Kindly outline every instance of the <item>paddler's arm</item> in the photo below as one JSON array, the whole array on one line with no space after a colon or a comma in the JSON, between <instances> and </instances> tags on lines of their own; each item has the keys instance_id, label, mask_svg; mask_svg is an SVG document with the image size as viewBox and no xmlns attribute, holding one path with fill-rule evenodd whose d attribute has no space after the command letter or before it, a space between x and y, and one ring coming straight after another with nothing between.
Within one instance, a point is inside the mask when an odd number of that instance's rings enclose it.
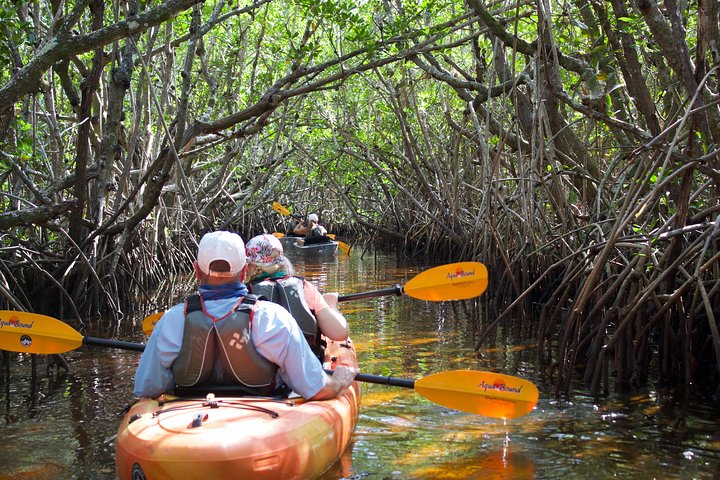
<instances>
[{"instance_id":1,"label":"paddler's arm","mask_svg":"<svg viewBox=\"0 0 720 480\"><path fill-rule=\"evenodd\" d=\"M352 384L359 371L357 368L343 365L338 365L334 371L333 375L326 375L325 384L310 400L324 400L336 397Z\"/></svg>"},{"instance_id":2,"label":"paddler's arm","mask_svg":"<svg viewBox=\"0 0 720 480\"><path fill-rule=\"evenodd\" d=\"M304 224L304 220L300 220L299 222L293 230L294 235L299 235L303 236L307 234L308 232L308 227Z\"/></svg>"},{"instance_id":3,"label":"paddler's arm","mask_svg":"<svg viewBox=\"0 0 720 480\"><path fill-rule=\"evenodd\" d=\"M251 337L254 345L261 356L278 366L281 379L294 391L306 399L321 400L335 397L351 384L358 371L353 367L338 365L333 376L326 374L322 366L311 350L298 325L289 312L280 305L265 301L257 301L254 313L253 331Z\"/></svg>"},{"instance_id":4,"label":"paddler's arm","mask_svg":"<svg viewBox=\"0 0 720 480\"><path fill-rule=\"evenodd\" d=\"M306 280L303 281L305 297L309 307L315 311L316 316L320 330L325 336L334 341L343 341L347 340L349 333L349 327L346 319L338 309L338 295L336 292L321 294L314 285Z\"/></svg>"},{"instance_id":5,"label":"paddler's arm","mask_svg":"<svg viewBox=\"0 0 720 480\"><path fill-rule=\"evenodd\" d=\"M180 352L184 328L184 305L177 305L167 311L155 326L142 355L136 372L134 394L139 397L156 397L171 390L175 384L171 367Z\"/></svg>"}]
</instances>

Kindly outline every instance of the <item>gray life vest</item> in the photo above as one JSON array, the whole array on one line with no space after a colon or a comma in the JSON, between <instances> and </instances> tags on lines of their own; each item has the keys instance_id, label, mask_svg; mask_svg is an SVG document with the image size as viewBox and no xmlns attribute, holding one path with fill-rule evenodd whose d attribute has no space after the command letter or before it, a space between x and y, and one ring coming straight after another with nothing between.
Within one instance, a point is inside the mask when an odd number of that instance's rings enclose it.
<instances>
[{"instance_id":1,"label":"gray life vest","mask_svg":"<svg viewBox=\"0 0 720 480\"><path fill-rule=\"evenodd\" d=\"M305 237L312 238L323 237L325 236L327 232L325 228L319 225L315 225L308 233Z\"/></svg>"},{"instance_id":2,"label":"gray life vest","mask_svg":"<svg viewBox=\"0 0 720 480\"><path fill-rule=\"evenodd\" d=\"M184 332L181 351L172 368L176 384L182 387L201 385L235 385L239 384L252 390L259 395L270 395L275 387L276 366L262 357L255 348L251 340L253 307L258 297L249 294L230 312L224 317L215 318L205 313L200 295L192 295L186 299Z\"/></svg>"},{"instance_id":3,"label":"gray life vest","mask_svg":"<svg viewBox=\"0 0 720 480\"><path fill-rule=\"evenodd\" d=\"M258 282L248 285L251 292L272 302L281 305L289 311L298 324L313 351L321 347L320 342L321 342L319 329L317 319L305 300L303 281L302 277L289 276L278 279L264 279Z\"/></svg>"}]
</instances>

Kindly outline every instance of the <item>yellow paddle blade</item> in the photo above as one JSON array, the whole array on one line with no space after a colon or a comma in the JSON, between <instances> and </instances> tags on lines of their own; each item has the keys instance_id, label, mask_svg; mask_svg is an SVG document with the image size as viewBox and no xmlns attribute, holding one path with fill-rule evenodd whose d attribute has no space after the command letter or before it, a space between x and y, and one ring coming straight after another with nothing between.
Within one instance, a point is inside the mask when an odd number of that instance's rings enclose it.
<instances>
[{"instance_id":1,"label":"yellow paddle blade","mask_svg":"<svg viewBox=\"0 0 720 480\"><path fill-rule=\"evenodd\" d=\"M404 293L415 298L433 301L454 300L462 300L479 296L486 290L488 283L488 273L486 267L480 262L460 262L440 266L424 271L408 281L403 288Z\"/></svg>"},{"instance_id":2,"label":"yellow paddle blade","mask_svg":"<svg viewBox=\"0 0 720 480\"><path fill-rule=\"evenodd\" d=\"M0 350L39 354L48 354L63 353L77 348L83 344L83 336L67 324L51 317L43 315L25 312L2 310L0 314Z\"/></svg>"},{"instance_id":3,"label":"yellow paddle blade","mask_svg":"<svg viewBox=\"0 0 720 480\"><path fill-rule=\"evenodd\" d=\"M272 235L277 238L280 239L284 237L285 235L283 233L277 232L273 232Z\"/></svg>"},{"instance_id":4,"label":"yellow paddle blade","mask_svg":"<svg viewBox=\"0 0 720 480\"><path fill-rule=\"evenodd\" d=\"M334 234L326 233L325 236L337 242L340 250L349 255L350 253L351 246L344 242L337 240L336 239L336 235Z\"/></svg>"},{"instance_id":5,"label":"yellow paddle blade","mask_svg":"<svg viewBox=\"0 0 720 480\"><path fill-rule=\"evenodd\" d=\"M155 326L160 319L164 314L166 312L162 311L150 315L144 318L142 322L142 329L144 333L148 336L150 336Z\"/></svg>"},{"instance_id":6,"label":"yellow paddle blade","mask_svg":"<svg viewBox=\"0 0 720 480\"><path fill-rule=\"evenodd\" d=\"M349 255L350 253L351 246L344 242L337 240L336 241L341 251L342 251L346 254Z\"/></svg>"},{"instance_id":7,"label":"yellow paddle blade","mask_svg":"<svg viewBox=\"0 0 720 480\"><path fill-rule=\"evenodd\" d=\"M288 216L292 215L290 211L285 207L277 202L273 202L272 207L273 205L273 210L281 214L281 215Z\"/></svg>"},{"instance_id":8,"label":"yellow paddle blade","mask_svg":"<svg viewBox=\"0 0 720 480\"><path fill-rule=\"evenodd\" d=\"M494 418L509 419L520 417L532 411L537 403L539 395L537 387L529 381L520 378L502 374L469 370L456 370L447 372L442 372L425 377L415 381L414 387L417 392L429 400L449 408Z\"/></svg>"}]
</instances>

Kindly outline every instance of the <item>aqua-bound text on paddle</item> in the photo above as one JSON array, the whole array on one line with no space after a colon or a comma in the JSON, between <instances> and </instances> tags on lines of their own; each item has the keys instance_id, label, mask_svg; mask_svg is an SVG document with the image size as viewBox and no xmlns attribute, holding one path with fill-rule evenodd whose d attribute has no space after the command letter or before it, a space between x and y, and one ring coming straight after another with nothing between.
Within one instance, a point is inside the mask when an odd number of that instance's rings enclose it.
<instances>
[{"instance_id":1,"label":"aqua-bound text on paddle","mask_svg":"<svg viewBox=\"0 0 720 480\"><path fill-rule=\"evenodd\" d=\"M505 383L489 384L483 381L476 386L486 392L489 390L493 390L497 391L520 394L523 386L515 387L511 387L506 385Z\"/></svg>"},{"instance_id":2,"label":"aqua-bound text on paddle","mask_svg":"<svg viewBox=\"0 0 720 480\"><path fill-rule=\"evenodd\" d=\"M469 271L459 270L454 271L456 272L451 272L447 273L447 278L451 280L451 281L457 278L461 278L465 277L474 276L475 274L475 270Z\"/></svg>"},{"instance_id":3,"label":"aqua-bound text on paddle","mask_svg":"<svg viewBox=\"0 0 720 480\"><path fill-rule=\"evenodd\" d=\"M18 318L12 317L8 320L0 318L0 329L6 326L17 328L21 328L30 329L33 327L34 321L29 323L25 323L21 322Z\"/></svg>"}]
</instances>

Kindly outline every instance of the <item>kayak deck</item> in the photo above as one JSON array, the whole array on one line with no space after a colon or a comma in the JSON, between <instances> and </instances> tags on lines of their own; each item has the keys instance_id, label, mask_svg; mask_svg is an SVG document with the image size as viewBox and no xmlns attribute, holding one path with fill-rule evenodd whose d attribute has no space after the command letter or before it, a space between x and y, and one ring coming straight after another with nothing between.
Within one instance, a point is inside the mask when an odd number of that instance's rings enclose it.
<instances>
[{"instance_id":1,"label":"kayak deck","mask_svg":"<svg viewBox=\"0 0 720 480\"><path fill-rule=\"evenodd\" d=\"M307 245L302 245L298 243L293 244L294 251L301 256L314 256L318 257L331 256L335 255L338 249L338 242L334 241L330 241L328 242L318 243Z\"/></svg>"},{"instance_id":2,"label":"kayak deck","mask_svg":"<svg viewBox=\"0 0 720 480\"><path fill-rule=\"evenodd\" d=\"M298 239L302 239L305 237L301 236L293 236L287 235L279 239L281 244L283 245L284 249L292 248L292 246L296 243Z\"/></svg>"},{"instance_id":3,"label":"kayak deck","mask_svg":"<svg viewBox=\"0 0 720 480\"><path fill-rule=\"evenodd\" d=\"M356 382L338 397L330 400L308 402L300 398L278 400L259 397L173 398L163 403L149 399L141 399L126 414L119 429L116 447L116 465L120 479L217 479L232 478L255 479L308 479L317 477L334 463L347 446L357 422L360 399L359 386ZM334 368L333 357L341 364L358 365L352 345L328 341L325 368Z\"/></svg>"}]
</instances>

